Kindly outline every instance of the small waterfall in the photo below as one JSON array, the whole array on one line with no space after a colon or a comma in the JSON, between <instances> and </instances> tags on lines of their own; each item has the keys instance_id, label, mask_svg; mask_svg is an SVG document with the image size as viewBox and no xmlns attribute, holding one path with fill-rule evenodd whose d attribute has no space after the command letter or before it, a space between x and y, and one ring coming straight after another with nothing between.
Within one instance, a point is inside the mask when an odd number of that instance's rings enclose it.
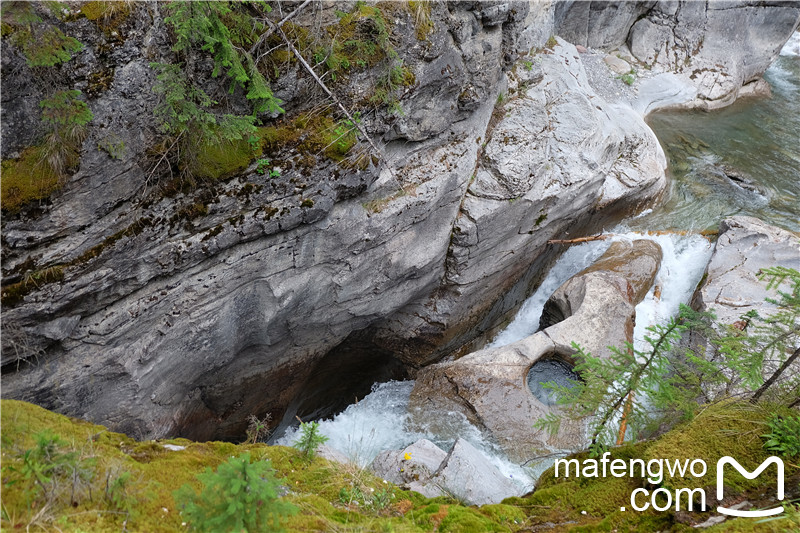
<instances>
[{"instance_id":1,"label":"small waterfall","mask_svg":"<svg viewBox=\"0 0 800 533\"><path fill-rule=\"evenodd\" d=\"M414 385L414 381L391 381L374 385L370 394L332 418L320 421L320 432L329 438L328 445L343 453L355 463L363 467L367 467L381 450L401 449L422 438L426 438L448 451L457 437L466 439L477 448L506 476L518 485L520 495L531 490L538 476L551 465L554 458L536 463L530 467L523 467L509 461L504 454L460 413L448 413L448 426L443 431L441 424L437 424L438 433L431 431L409 431L407 427L409 398ZM641 339L647 326L657 320L662 322L677 313L679 304L688 301L710 257L712 245L700 235L667 235L649 236L619 227L611 238L574 245L562 255L548 274L540 287L523 305L512 323L494 339L490 346L500 346L514 342L534 333L538 328L539 320L544 303L561 284L594 262L615 240L652 239L661 245L664 256L656 281L661 287L661 299L655 299L653 289L637 307L637 325L634 333L635 339ZM275 444L290 445L297 439L298 429L290 428ZM557 378L563 373L563 369L554 367L559 376L539 375L537 379L544 381Z\"/></svg>"},{"instance_id":2,"label":"small waterfall","mask_svg":"<svg viewBox=\"0 0 800 533\"><path fill-rule=\"evenodd\" d=\"M688 302L710 258L713 246L706 238L696 234L673 234L653 235L631 231L625 226L619 226L610 232L607 239L574 245L561 256L536 292L524 302L514 320L490 342L489 347L503 346L520 340L536 332L545 302L560 285L598 259L614 241L645 239L653 240L661 246L663 254L662 262L653 287L636 308L636 327L633 338L642 339L646 327L655 323L663 323L678 312L680 304ZM654 297L655 286L661 286L661 297L657 301Z\"/></svg>"},{"instance_id":3,"label":"small waterfall","mask_svg":"<svg viewBox=\"0 0 800 533\"><path fill-rule=\"evenodd\" d=\"M539 322L544 305L554 291L570 278L596 261L606 250L610 246L610 242L604 241L593 241L577 245L573 245L561 256L550 270L537 290L523 303L512 322L494 338L486 347L491 348L507 345L522 339L535 333L539 327Z\"/></svg>"}]
</instances>

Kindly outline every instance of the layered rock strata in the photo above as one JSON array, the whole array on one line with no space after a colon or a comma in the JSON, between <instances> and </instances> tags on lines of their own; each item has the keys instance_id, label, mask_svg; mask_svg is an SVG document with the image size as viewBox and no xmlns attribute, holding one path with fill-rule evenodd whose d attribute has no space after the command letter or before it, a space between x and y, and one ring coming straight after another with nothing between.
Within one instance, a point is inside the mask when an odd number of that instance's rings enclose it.
<instances>
[{"instance_id":1,"label":"layered rock strata","mask_svg":"<svg viewBox=\"0 0 800 533\"><path fill-rule=\"evenodd\" d=\"M38 105L50 83L80 90L93 114L75 173L50 198L3 217L3 396L27 400L143 438L178 435L201 439L234 439L242 437L248 414L271 412L275 421L331 413L367 390L371 383L470 349L471 343L500 324L531 291L559 250L546 244L548 239L592 231L656 201L664 187L664 157L653 134L630 107L606 103L589 87L576 49L564 41L548 42L554 18L551 4L520 2L433 3L430 36L420 41L408 12L392 12L393 39L413 80L397 101L402 113L365 116L364 126L385 153L360 159L370 164L347 165L288 146L269 153L278 175L269 177L251 160L208 187L159 193L170 177L154 175L152 151L159 142L152 62L176 63L160 4L135 4L113 31L78 15L60 18L39 7L40 15L85 45L75 58L59 67L57 79L43 80L13 45L3 46L3 158L14 159L43 134ZM273 86L287 112L286 122L266 122L285 127L319 95L316 85L297 63L288 62ZM293 20L300 26L319 27L336 22L337 4L319 3ZM355 74L337 89L340 95L363 95L377 74L368 70ZM206 60L185 66L207 91L223 93ZM239 112L249 109L243 92L225 98ZM534 46L539 52L525 63L514 63L518 53Z\"/></svg>"}]
</instances>

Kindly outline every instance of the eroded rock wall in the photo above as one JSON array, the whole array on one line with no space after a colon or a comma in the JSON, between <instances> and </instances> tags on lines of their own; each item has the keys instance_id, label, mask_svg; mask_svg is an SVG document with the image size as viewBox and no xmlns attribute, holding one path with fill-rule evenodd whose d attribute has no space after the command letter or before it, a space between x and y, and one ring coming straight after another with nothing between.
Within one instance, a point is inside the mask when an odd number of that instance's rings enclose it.
<instances>
[{"instance_id":1,"label":"eroded rock wall","mask_svg":"<svg viewBox=\"0 0 800 533\"><path fill-rule=\"evenodd\" d=\"M559 2L555 8L555 31L575 44L612 50L625 44L633 55L645 68L681 74L697 88L698 94L692 106L707 109L719 108L732 103L739 95L768 91L760 76L777 57L782 47L800 23L800 3L791 1L768 3L745 0L704 2L663 0L655 2Z\"/></svg>"},{"instance_id":2,"label":"eroded rock wall","mask_svg":"<svg viewBox=\"0 0 800 533\"><path fill-rule=\"evenodd\" d=\"M48 83L79 89L94 115L75 170L52 197L3 216L3 396L28 400L57 411L93 420L140 437L179 435L200 439L241 438L247 415L271 412L274 421L335 410L372 382L468 348L477 337L497 326L524 299L558 251L546 242L567 232L575 237L655 201L664 186L664 158L652 133L633 110L604 102L588 87L576 49L562 40L545 48L553 21L552 4L519 2L432 3L432 33L421 39L407 10L386 11L394 43L413 79L399 96L400 114L381 109L364 115L362 124L384 153L376 154L362 141L358 149L369 156L349 165L290 146L271 149L272 177L250 159L211 185L169 191L169 175L153 171L161 138L153 116L155 72L150 62L176 62L160 3L132 4L131 13L113 28L77 15L51 22L85 44L76 57L41 79L14 46L3 45L3 157L13 159L38 138L38 103ZM261 116L285 134L309 135L290 129L291 121L324 96L298 63L286 60L272 88L284 102L285 117ZM239 113L248 110L245 94L210 76L212 65L200 56L185 66L206 90ZM348 102L361 99L380 73L366 68L348 75L335 89ZM316 31L337 21L336 11L350 4L316 3L295 22ZM541 53L517 63L517 53L533 46Z\"/></svg>"}]
</instances>

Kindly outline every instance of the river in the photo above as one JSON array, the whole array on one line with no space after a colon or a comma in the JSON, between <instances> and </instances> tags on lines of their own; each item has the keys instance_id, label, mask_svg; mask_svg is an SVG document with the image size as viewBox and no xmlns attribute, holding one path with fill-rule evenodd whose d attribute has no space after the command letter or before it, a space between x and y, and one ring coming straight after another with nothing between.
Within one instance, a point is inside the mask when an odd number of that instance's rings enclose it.
<instances>
[{"instance_id":1,"label":"river","mask_svg":"<svg viewBox=\"0 0 800 533\"><path fill-rule=\"evenodd\" d=\"M635 216L608 231L614 237L572 246L560 257L538 289L523 304L510 324L491 341L490 346L502 346L519 340L536 332L544 303L557 287L597 259L614 240L649 238L659 243L664 255L656 281L662 288L662 298L654 299L652 290L636 308L637 323L634 335L635 343L641 343L647 325L666 320L677 312L679 304L687 302L702 276L714 246L707 238L696 234L647 235L646 231L667 229L694 230L716 228L722 218L732 215L751 215L794 231L800 231L800 58L792 54L791 42L765 75L772 88L772 97L768 99L744 99L727 108L712 112L665 112L651 115L648 121L663 146L669 162L670 191L666 200L658 207ZM526 469L512 463L461 415L453 415L447 434L406 430L407 408L413 381L374 384L371 393L331 419L321 421L321 432L330 438L328 444L364 467L382 450L402 448L420 438L429 438L447 451L458 434L483 451L502 473L518 484L521 493L530 490L547 462ZM291 429L275 443L290 444L296 437L296 430ZM800 54L800 34L795 34L797 49ZM735 182L728 173L745 182Z\"/></svg>"}]
</instances>

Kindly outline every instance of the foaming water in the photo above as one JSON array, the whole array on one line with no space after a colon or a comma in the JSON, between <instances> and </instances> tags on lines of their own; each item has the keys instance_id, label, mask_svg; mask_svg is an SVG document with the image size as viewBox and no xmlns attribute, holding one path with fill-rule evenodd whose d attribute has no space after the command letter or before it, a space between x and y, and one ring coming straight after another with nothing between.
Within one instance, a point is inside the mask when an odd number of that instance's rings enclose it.
<instances>
[{"instance_id":1,"label":"foaming water","mask_svg":"<svg viewBox=\"0 0 800 533\"><path fill-rule=\"evenodd\" d=\"M636 321L634 329L634 347L643 351L647 346L644 337L647 333L646 328L653 325L666 323L679 312L680 305L688 303L697 285L701 280L714 247L705 237L695 234L686 235L666 234L646 237L660 245L663 255L662 262L653 286L643 300L636 307ZM660 288L660 296L656 298L656 287Z\"/></svg>"},{"instance_id":2,"label":"foaming water","mask_svg":"<svg viewBox=\"0 0 800 533\"><path fill-rule=\"evenodd\" d=\"M550 270L539 287L523 304L510 324L497 335L486 347L491 348L507 345L522 339L536 332L539 328L539 322L544 304L556 289L571 277L590 265L605 252L611 242L604 241L594 241L577 245L573 245L561 256Z\"/></svg>"},{"instance_id":3,"label":"foaming water","mask_svg":"<svg viewBox=\"0 0 800 533\"><path fill-rule=\"evenodd\" d=\"M780 56L793 57L800 57L800 31L793 33L792 36L780 51Z\"/></svg>"},{"instance_id":4,"label":"foaming water","mask_svg":"<svg viewBox=\"0 0 800 533\"><path fill-rule=\"evenodd\" d=\"M474 445L506 477L517 484L519 495L530 491L539 475L554 462L554 457L535 463L530 467L520 466L508 460L503 453L460 413L429 413L430 425L410 429L409 398L414 385L414 381L393 381L374 385L370 394L332 418L319 421L321 433L329 438L328 445L346 455L353 462L366 468L381 450L399 450L422 438L428 438L447 452L459 436ZM655 240L662 248L663 258L655 283L661 287L661 298L656 298L652 289L637 307L637 321L634 333L635 343L641 344L647 325L663 323L677 312L680 304L687 301L702 275L712 250L711 242L699 235L650 235L618 227L607 239L573 245L552 268L539 290L525 302L514 321L492 342L492 346L500 346L520 340L536 331L544 302L566 280L594 262L615 241L645 239ZM561 367L543 368L535 377L539 382L561 379L564 371ZM290 446L298 437L298 429L291 428L275 443ZM549 450L557 454L562 450Z\"/></svg>"},{"instance_id":5,"label":"foaming water","mask_svg":"<svg viewBox=\"0 0 800 533\"><path fill-rule=\"evenodd\" d=\"M674 234L652 235L644 232L630 231L627 226L620 226L609 232L607 239L573 245L559 260L548 274L539 289L524 302L515 318L506 329L499 333L489 346L496 347L513 343L538 331L539 322L544 304L557 288L571 277L590 265L606 251L613 241L652 240L661 246L663 257L654 285L645 298L636 308L637 317L634 338L643 339L644 328L655 323L663 323L678 312L680 304L688 302L708 263L713 247L706 238L698 234ZM654 298L655 286L660 286L661 298Z\"/></svg>"},{"instance_id":6,"label":"foaming water","mask_svg":"<svg viewBox=\"0 0 800 533\"><path fill-rule=\"evenodd\" d=\"M436 414L435 424L416 430L410 430L409 398L415 381L391 381L373 385L372 392L331 419L319 420L320 432L329 438L327 445L345 454L350 461L363 467L367 467L382 450L399 450L422 438L427 438L447 452L451 449L457 438L465 439L478 449L502 474L516 484L520 495L532 490L536 478L542 472L520 466L509 461L497 447L486 439L477 428L470 423L463 414L453 412ZM290 428L274 444L290 446L297 440L299 433L298 428Z\"/></svg>"}]
</instances>

